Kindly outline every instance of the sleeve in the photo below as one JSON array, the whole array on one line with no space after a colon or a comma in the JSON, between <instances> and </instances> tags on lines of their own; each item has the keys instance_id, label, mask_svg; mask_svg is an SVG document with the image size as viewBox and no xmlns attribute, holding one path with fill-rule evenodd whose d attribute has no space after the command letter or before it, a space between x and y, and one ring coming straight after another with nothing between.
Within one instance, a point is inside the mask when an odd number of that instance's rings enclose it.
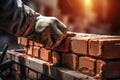
<instances>
[{"instance_id":1,"label":"sleeve","mask_svg":"<svg viewBox=\"0 0 120 80\"><path fill-rule=\"evenodd\" d=\"M32 32L36 17L36 15L37 13L28 7L24 5L23 4L21 0L0 0L0 11L1 9L0 14L0 29L1 29L13 35L18 36L26 37L27 36Z\"/></svg>"}]
</instances>

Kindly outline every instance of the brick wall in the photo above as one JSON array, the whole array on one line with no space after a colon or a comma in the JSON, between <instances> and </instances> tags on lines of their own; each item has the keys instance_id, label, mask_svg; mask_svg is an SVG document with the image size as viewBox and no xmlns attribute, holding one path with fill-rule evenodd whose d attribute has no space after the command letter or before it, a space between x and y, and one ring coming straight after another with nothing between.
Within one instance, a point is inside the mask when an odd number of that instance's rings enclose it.
<instances>
[{"instance_id":1,"label":"brick wall","mask_svg":"<svg viewBox=\"0 0 120 80\"><path fill-rule=\"evenodd\" d=\"M53 50L43 48L42 44L34 42L25 38L19 37L18 39L18 43L25 46L25 52L24 54L29 56L33 58L36 58L47 62L54 65L54 66L63 67L67 68L76 72L79 74L84 74L94 78L95 79L104 80L109 79L113 78L112 79L116 78L120 79L120 68L119 70L120 64L120 37L118 36L100 35L92 34L76 33L68 32L68 34L66 38L61 44L61 45ZM67 80L67 78L66 78L62 80ZM93 79L89 79L87 80L91 80ZM73 80L75 79L70 79ZM83 80L85 80L84 78ZM82 76L81 77L82 79Z\"/></svg>"}]
</instances>

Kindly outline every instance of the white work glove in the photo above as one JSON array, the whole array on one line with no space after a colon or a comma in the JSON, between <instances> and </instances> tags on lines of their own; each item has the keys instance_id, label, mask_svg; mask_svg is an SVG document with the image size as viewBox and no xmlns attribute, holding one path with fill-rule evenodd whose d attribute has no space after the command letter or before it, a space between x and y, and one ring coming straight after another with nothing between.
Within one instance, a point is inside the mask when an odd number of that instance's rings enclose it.
<instances>
[{"instance_id":1,"label":"white work glove","mask_svg":"<svg viewBox=\"0 0 120 80\"><path fill-rule=\"evenodd\" d=\"M50 49L54 48L59 45L61 41L65 38L67 31L67 27L60 21L56 18L54 17L49 17L38 15L40 16L37 16L35 24L35 27L32 34L29 36L29 39L31 39L35 41L43 44L45 48L52 48Z\"/></svg>"}]
</instances>

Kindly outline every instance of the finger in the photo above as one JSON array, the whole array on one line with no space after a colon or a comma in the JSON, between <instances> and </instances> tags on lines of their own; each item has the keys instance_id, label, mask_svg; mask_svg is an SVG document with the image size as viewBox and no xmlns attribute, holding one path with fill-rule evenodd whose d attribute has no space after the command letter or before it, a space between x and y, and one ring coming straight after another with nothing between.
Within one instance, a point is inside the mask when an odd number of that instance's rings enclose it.
<instances>
[{"instance_id":1,"label":"finger","mask_svg":"<svg viewBox=\"0 0 120 80\"><path fill-rule=\"evenodd\" d=\"M63 40L64 36L63 32L61 32L61 30L57 28L57 26L58 25L54 24L52 25L53 29L52 31L53 31L51 35L51 37L53 41L53 48L59 45L62 40Z\"/></svg>"},{"instance_id":2,"label":"finger","mask_svg":"<svg viewBox=\"0 0 120 80\"><path fill-rule=\"evenodd\" d=\"M66 35L67 31L67 26L61 22L62 21L57 20L57 27L61 30L64 35Z\"/></svg>"}]
</instances>

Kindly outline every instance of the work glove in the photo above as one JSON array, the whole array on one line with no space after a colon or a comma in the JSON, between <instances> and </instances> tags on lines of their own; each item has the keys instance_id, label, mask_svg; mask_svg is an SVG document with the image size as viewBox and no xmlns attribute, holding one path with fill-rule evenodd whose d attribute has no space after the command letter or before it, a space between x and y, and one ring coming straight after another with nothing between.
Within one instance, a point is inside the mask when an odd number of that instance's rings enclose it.
<instances>
[{"instance_id":1,"label":"work glove","mask_svg":"<svg viewBox=\"0 0 120 80\"><path fill-rule=\"evenodd\" d=\"M50 49L54 48L59 45L64 38L65 38L67 31L67 27L60 21L56 18L54 17L49 17L43 16L39 14L37 14L36 21L35 22L34 29L31 35L29 36L28 37L28 38L37 42L42 43L45 48L52 48Z\"/></svg>"}]
</instances>

